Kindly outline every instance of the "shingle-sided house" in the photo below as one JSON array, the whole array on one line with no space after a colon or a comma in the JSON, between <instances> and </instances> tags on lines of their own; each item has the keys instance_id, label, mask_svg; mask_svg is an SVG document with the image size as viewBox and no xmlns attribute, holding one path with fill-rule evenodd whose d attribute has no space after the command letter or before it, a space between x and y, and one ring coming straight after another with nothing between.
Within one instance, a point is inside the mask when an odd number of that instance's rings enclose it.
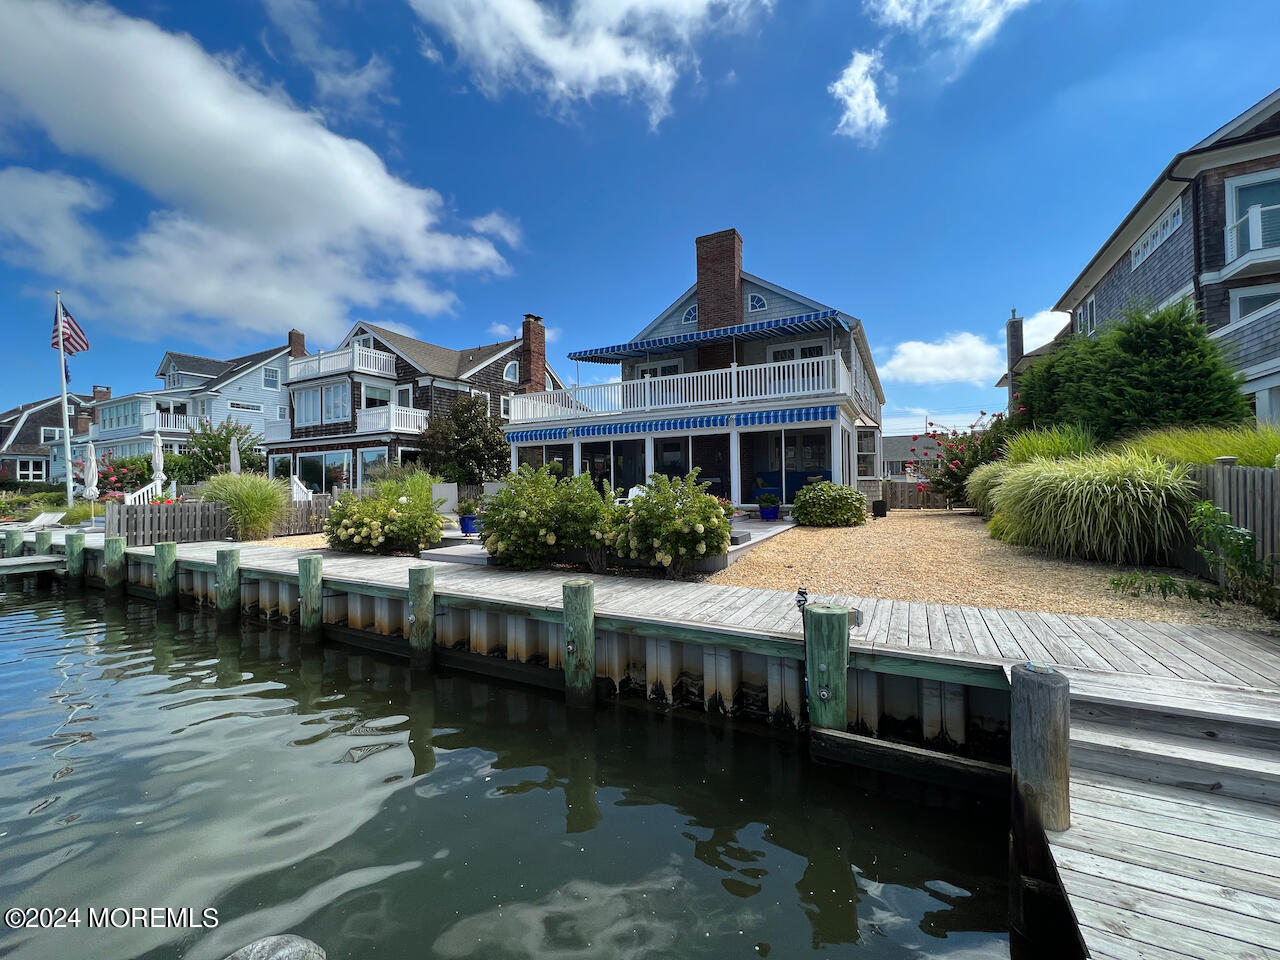
<instances>
[{"instance_id":1,"label":"shingle-sided house","mask_svg":"<svg viewBox=\"0 0 1280 960\"><path fill-rule=\"evenodd\" d=\"M1174 157L1058 301L1054 309L1070 313L1071 322L1057 340L1076 334L1092 335L1119 317L1127 305L1163 306L1188 296L1196 303L1209 330L1245 376L1244 390L1253 400L1259 421L1280 421L1280 93L1278 89L1198 143ZM1015 393L1017 373L1026 365L1020 349L1010 351L1010 375L999 383Z\"/></svg>"},{"instance_id":2,"label":"shingle-sided house","mask_svg":"<svg viewBox=\"0 0 1280 960\"><path fill-rule=\"evenodd\" d=\"M63 479L61 448L63 441L63 417L59 395L17 406L0 414L0 477L31 482L51 482ZM78 427L87 431L91 419L90 406L94 396L71 393L67 395L68 423L73 432ZM51 447L58 448L58 464L51 464ZM109 388L94 388L109 394Z\"/></svg>"},{"instance_id":3,"label":"shingle-sided house","mask_svg":"<svg viewBox=\"0 0 1280 960\"><path fill-rule=\"evenodd\" d=\"M907 463L915 463L924 468L939 461L937 454L943 451L938 442L924 434L912 435L884 436L882 440L883 454L883 476L888 479L904 480L911 479L913 475L907 472Z\"/></svg>"},{"instance_id":4,"label":"shingle-sided house","mask_svg":"<svg viewBox=\"0 0 1280 960\"><path fill-rule=\"evenodd\" d=\"M884 399L861 321L838 310L742 270L742 237L731 229L696 239L696 282L628 342L576 351L568 356L579 363L610 364L621 375L615 381L513 397L509 430L513 465L558 463L566 473L590 473L600 484L627 490L655 472L675 476L697 467L713 493L747 505L766 493L791 503L798 488L821 479L850 485L880 478L880 422Z\"/></svg>"},{"instance_id":5,"label":"shingle-sided house","mask_svg":"<svg viewBox=\"0 0 1280 960\"><path fill-rule=\"evenodd\" d=\"M243 356L222 360L171 351L164 354L155 374L162 386L121 396L107 396L92 402L95 420L86 433L78 431L73 437L73 457L82 456L85 442L92 440L99 455L109 454L115 458L151 454L154 434L159 433L167 449L182 453L193 426L200 420L219 423L229 420L249 427L256 433L264 433L268 424L288 415L288 401L283 379L289 356L305 354L305 340L301 331L290 331L288 343Z\"/></svg>"},{"instance_id":6,"label":"shingle-sided house","mask_svg":"<svg viewBox=\"0 0 1280 960\"><path fill-rule=\"evenodd\" d=\"M561 389L564 385L545 360L545 329L539 316L527 314L518 338L462 349L442 347L366 322L357 323L334 350L291 358L283 376L291 403L291 417L282 410L282 421L268 425L266 436L269 468L273 476L295 476L311 491L329 490L338 485L363 485L370 469L379 464L410 462L418 457L420 435L432 417L446 414L457 396L485 395L493 416L506 417L514 394Z\"/></svg>"}]
</instances>

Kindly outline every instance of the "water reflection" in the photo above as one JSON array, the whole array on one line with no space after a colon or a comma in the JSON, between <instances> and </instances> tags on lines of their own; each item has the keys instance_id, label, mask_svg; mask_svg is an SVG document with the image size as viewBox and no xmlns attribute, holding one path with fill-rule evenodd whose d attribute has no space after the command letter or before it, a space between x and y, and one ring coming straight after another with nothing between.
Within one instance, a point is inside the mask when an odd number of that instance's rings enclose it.
<instances>
[{"instance_id":1,"label":"water reflection","mask_svg":"<svg viewBox=\"0 0 1280 960\"><path fill-rule=\"evenodd\" d=\"M290 930L320 941L332 957L644 957L797 956L813 951L881 957L1005 954L1003 825L939 789L812 767L793 742L621 707L586 719L569 716L554 695L451 675L412 674L405 666L333 647L317 648L266 625L220 631L212 619L187 612L158 616L150 605L10 592L0 599L0 891L6 904L214 906L222 919L216 930L24 931L8 934L0 951L20 958L70 955L217 958L259 936Z\"/></svg>"}]
</instances>

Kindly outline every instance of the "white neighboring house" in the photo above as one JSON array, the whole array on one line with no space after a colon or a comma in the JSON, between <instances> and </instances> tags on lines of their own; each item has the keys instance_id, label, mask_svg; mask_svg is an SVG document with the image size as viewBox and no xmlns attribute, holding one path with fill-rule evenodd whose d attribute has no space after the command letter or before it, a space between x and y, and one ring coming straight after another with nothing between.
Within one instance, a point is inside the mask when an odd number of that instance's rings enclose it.
<instances>
[{"instance_id":1,"label":"white neighboring house","mask_svg":"<svg viewBox=\"0 0 1280 960\"><path fill-rule=\"evenodd\" d=\"M839 310L742 271L742 239L735 229L697 238L697 281L628 342L569 353L574 361L616 365L621 379L592 385L512 396L508 438L512 446L512 465L559 463L564 473L588 473L603 486L627 490L655 472L677 477L698 466L712 493L744 506L769 493L790 504L800 487L822 479L853 486L860 480L878 497L881 472L881 420L884 398L862 323Z\"/></svg>"}]
</instances>

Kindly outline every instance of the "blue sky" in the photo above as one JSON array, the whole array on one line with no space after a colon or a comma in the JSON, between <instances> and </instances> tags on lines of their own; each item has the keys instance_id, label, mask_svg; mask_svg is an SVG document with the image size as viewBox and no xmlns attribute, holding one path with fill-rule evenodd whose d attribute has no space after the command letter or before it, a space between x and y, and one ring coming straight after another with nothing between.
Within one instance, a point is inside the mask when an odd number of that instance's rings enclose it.
<instances>
[{"instance_id":1,"label":"blue sky","mask_svg":"<svg viewBox=\"0 0 1280 960\"><path fill-rule=\"evenodd\" d=\"M528 311L547 318L552 364L572 379L567 351L629 338L694 280L694 236L732 226L743 234L745 269L864 319L884 384L888 432L934 417L955 425L999 404L1004 321L1015 306L1044 340L1056 321L1044 314L1168 160L1271 91L1277 74L1251 38L1278 35L1280 8L1271 0L1223 4L1138 0L246 0L94 4L9 0L0 11L0 310L10 354L0 407L54 393L57 361L47 346L55 286L91 338L92 351L72 359L73 390L104 382L120 392L148 387L165 348L228 357L284 341L289 326L303 328L312 347L331 347L354 319L370 319L454 347L499 339ZM583 380L607 378L611 369L583 364Z\"/></svg>"}]
</instances>

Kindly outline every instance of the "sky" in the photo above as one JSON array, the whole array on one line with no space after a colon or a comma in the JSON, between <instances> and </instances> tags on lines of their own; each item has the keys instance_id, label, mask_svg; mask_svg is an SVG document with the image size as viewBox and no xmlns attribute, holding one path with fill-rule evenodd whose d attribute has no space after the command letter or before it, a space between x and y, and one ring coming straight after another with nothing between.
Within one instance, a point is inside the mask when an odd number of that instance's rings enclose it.
<instances>
[{"instance_id":1,"label":"sky","mask_svg":"<svg viewBox=\"0 0 1280 960\"><path fill-rule=\"evenodd\" d=\"M0 318L9 352L0 409L57 393L57 356L48 348L56 288L92 345L70 361L73 391L107 383L118 393L148 388L165 349L229 358L284 342L291 326L305 331L310 348L332 348L358 319L389 326L446 346L463 347L510 337L527 311L546 318L550 363L570 381L578 374L567 352L630 339L694 281L694 237L734 226L744 238L744 269L863 320L885 390L885 433L910 432L930 421L957 427L1003 405L1004 322L1015 308L1027 321L1027 348L1047 340L1067 319L1049 308L1171 158L1271 92L1278 80L1269 57L1240 55L1249 37L1280 33L1280 5L1271 0L1216 3L1140 0L219 0L209 3L0 0ZM583 363L582 383L608 379L617 368Z\"/></svg>"}]
</instances>

